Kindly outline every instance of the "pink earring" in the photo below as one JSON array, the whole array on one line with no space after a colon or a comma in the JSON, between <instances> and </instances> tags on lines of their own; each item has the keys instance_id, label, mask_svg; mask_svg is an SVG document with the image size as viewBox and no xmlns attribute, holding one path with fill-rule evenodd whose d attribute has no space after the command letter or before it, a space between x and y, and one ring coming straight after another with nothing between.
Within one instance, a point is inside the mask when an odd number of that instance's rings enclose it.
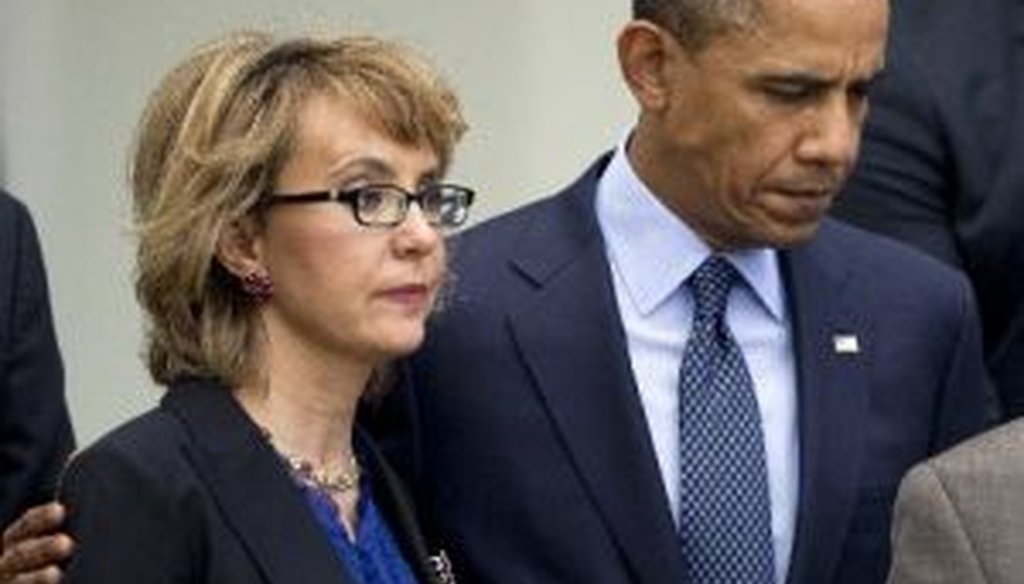
<instances>
[{"instance_id":1,"label":"pink earring","mask_svg":"<svg viewBox=\"0 0 1024 584\"><path fill-rule=\"evenodd\" d=\"M273 283L268 273L259 270L255 270L242 277L241 282L242 289L250 298L258 303L263 303L270 299L273 295Z\"/></svg>"}]
</instances>

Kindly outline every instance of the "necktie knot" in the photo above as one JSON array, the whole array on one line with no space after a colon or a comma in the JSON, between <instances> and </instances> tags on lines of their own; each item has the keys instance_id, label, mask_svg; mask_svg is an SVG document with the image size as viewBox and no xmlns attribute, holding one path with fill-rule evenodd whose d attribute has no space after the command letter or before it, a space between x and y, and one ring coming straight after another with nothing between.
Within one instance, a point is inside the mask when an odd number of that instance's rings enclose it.
<instances>
[{"instance_id":1,"label":"necktie knot","mask_svg":"<svg viewBox=\"0 0 1024 584\"><path fill-rule=\"evenodd\" d=\"M741 277L735 267L726 259L720 256L710 256L687 278L686 283L692 293L695 305L695 317L700 318L714 317L719 319L725 315L728 297L733 285Z\"/></svg>"}]
</instances>

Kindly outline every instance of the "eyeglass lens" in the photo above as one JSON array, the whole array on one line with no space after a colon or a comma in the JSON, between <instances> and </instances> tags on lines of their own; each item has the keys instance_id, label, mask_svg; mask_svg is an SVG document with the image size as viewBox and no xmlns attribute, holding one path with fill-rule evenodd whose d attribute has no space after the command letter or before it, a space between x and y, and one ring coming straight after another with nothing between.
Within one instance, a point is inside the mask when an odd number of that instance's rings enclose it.
<instances>
[{"instance_id":1,"label":"eyeglass lens","mask_svg":"<svg viewBox=\"0 0 1024 584\"><path fill-rule=\"evenodd\" d=\"M469 203L467 194L463 189L446 185L429 186L414 196L396 186L386 185L361 188L356 201L356 211L361 221L368 224L395 225L405 220L411 201L416 201L428 222L433 225L446 227L460 225L466 218Z\"/></svg>"}]
</instances>

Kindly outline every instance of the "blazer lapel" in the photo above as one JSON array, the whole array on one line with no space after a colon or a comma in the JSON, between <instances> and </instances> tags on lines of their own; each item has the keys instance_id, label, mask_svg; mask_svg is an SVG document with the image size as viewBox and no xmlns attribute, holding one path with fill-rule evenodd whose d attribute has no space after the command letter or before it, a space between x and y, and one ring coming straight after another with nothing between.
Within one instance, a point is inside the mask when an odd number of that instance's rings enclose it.
<instances>
[{"instance_id":1,"label":"blazer lapel","mask_svg":"<svg viewBox=\"0 0 1024 584\"><path fill-rule=\"evenodd\" d=\"M234 401L228 390L206 381L193 381L171 389L161 403L186 426L192 442L188 452L200 477L207 485L226 522L234 531L269 584L300 584L319 583L352 584L329 543L317 524L305 500L255 426Z\"/></svg>"},{"instance_id":2,"label":"blazer lapel","mask_svg":"<svg viewBox=\"0 0 1024 584\"><path fill-rule=\"evenodd\" d=\"M510 317L510 327L527 366L534 376L541 399L562 436L567 456L572 460L608 530L637 581L653 584L682 582L683 569L678 540L629 363L625 339L618 314L603 243L594 214L593 202L596 182L607 158L593 167L576 185L552 203L554 209L535 224L522 240L522 251L512 267L535 285L536 295L524 301Z\"/></svg>"},{"instance_id":3,"label":"blazer lapel","mask_svg":"<svg viewBox=\"0 0 1024 584\"><path fill-rule=\"evenodd\" d=\"M359 451L367 456L366 463L369 467L373 478L373 493L375 503L386 518L394 536L418 581L424 584L440 584L446 581L438 578L438 570L442 570L440 563L440 556L432 557L429 552L426 541L422 533L414 504L394 470L390 466L368 435L358 430L355 436Z\"/></svg>"},{"instance_id":4,"label":"blazer lapel","mask_svg":"<svg viewBox=\"0 0 1024 584\"><path fill-rule=\"evenodd\" d=\"M830 244L828 221L811 243L783 254L783 271L788 287L797 369L801 470L800 491L795 541L788 578L789 583L829 582L838 562L843 539L834 535L844 532L856 505L858 478L864 452L867 406L867 376L865 371L870 353L870 323L843 285L847 277L841 250Z\"/></svg>"}]
</instances>

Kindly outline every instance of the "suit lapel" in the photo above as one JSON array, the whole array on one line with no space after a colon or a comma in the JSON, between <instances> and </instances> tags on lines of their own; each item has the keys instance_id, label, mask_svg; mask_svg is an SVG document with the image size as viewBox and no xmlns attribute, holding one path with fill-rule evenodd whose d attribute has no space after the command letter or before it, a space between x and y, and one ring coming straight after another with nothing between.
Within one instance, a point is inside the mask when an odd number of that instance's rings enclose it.
<instances>
[{"instance_id":1,"label":"suit lapel","mask_svg":"<svg viewBox=\"0 0 1024 584\"><path fill-rule=\"evenodd\" d=\"M811 243L783 254L783 265L793 324L794 350L797 362L801 474L796 535L789 573L789 583L830 582L839 558L844 538L835 536L845 532L856 506L858 478L864 452L868 395L866 367L870 356L870 323L845 285L847 276L841 250L830 244L830 226L827 220L819 234Z\"/></svg>"},{"instance_id":2,"label":"suit lapel","mask_svg":"<svg viewBox=\"0 0 1024 584\"><path fill-rule=\"evenodd\" d=\"M510 328L525 362L534 377L537 390L563 440L566 452L637 582L670 584L682 581L683 573L678 541L629 364L624 335L618 315L603 243L595 218L593 204L595 185L606 158L587 173L568 193L553 202L554 210L535 223L522 240L521 251L512 267L535 286L535 296L521 303L510 316Z\"/></svg>"},{"instance_id":3,"label":"suit lapel","mask_svg":"<svg viewBox=\"0 0 1024 584\"><path fill-rule=\"evenodd\" d=\"M225 389L208 382L196 381L171 389L161 404L183 423L191 439L187 454L191 458L199 476L206 484L226 522L240 540L268 584L299 584L318 583L353 584L345 574L341 563L317 524L305 500L256 428Z\"/></svg>"}]
</instances>

